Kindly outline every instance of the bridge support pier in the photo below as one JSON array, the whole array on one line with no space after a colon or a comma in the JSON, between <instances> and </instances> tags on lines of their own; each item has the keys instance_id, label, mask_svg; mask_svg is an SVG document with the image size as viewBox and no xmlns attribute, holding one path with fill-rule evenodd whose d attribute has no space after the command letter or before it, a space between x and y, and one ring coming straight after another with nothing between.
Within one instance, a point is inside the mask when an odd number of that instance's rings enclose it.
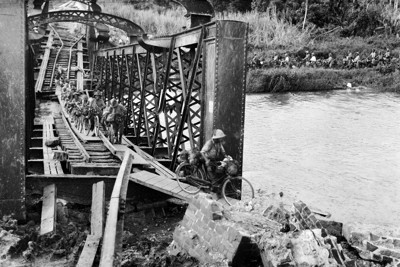
<instances>
[{"instance_id":1,"label":"bridge support pier","mask_svg":"<svg viewBox=\"0 0 400 267\"><path fill-rule=\"evenodd\" d=\"M0 32L4 33L0 45L0 108L0 178L0 216L7 214L14 213L17 219L25 219L25 173L26 159L25 155L26 145L30 131L30 121L27 117L31 108L30 100L28 100L29 93L27 84L28 78L27 71L28 51L26 39L26 14L25 1L15 0L10 0L1 4L0 25Z\"/></svg>"}]
</instances>

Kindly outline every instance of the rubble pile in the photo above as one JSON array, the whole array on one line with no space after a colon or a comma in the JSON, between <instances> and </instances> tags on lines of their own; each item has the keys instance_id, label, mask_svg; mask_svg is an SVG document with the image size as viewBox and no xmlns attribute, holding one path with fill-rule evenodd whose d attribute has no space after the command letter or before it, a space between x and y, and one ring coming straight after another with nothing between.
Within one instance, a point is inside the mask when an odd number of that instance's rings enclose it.
<instances>
[{"instance_id":1,"label":"rubble pile","mask_svg":"<svg viewBox=\"0 0 400 267\"><path fill-rule=\"evenodd\" d=\"M60 200L57 203L57 228L56 232L43 235L39 235L40 223L40 217L32 216L37 221L31 220L24 224L19 224L12 216L4 216L0 222L0 266L8 264L20 264L20 266L31 266L32 263L39 264L38 266L57 266L57 264L72 264L76 263L83 248L86 237L89 233L89 225L90 227L89 217L90 207L76 205ZM40 199L35 202L40 207ZM30 212L32 212L32 207L28 207Z\"/></svg>"},{"instance_id":2,"label":"rubble pile","mask_svg":"<svg viewBox=\"0 0 400 267\"><path fill-rule=\"evenodd\" d=\"M190 202L184 217L179 226L175 229L172 242L169 248L172 255L179 255L186 254L198 259L201 264L212 266L301 266L307 267L324 266L385 266L389 264L393 266L399 266L400 248L400 229L385 229L381 231L374 226L368 227L361 225L352 224L344 226L340 223L320 219L301 201L294 203L290 211L283 206L275 203L264 209L259 202L249 203L239 202L236 206L225 207L206 194L200 193Z\"/></svg>"}]
</instances>

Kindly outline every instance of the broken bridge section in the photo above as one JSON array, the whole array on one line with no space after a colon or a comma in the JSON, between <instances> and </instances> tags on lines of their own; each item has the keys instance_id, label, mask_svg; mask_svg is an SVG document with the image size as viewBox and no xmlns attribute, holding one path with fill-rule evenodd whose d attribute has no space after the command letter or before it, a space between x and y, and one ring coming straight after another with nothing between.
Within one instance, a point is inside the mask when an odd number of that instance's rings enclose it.
<instances>
[{"instance_id":1,"label":"broken bridge section","mask_svg":"<svg viewBox=\"0 0 400 267\"><path fill-rule=\"evenodd\" d=\"M145 33L141 27L133 22L129 20L109 14L97 12L90 11L74 10L63 10L65 11L60 11L44 13L32 16L29 17L28 24L29 29L33 29L35 26L56 22L71 22L87 24L93 26L94 22L107 24L113 26L122 30L126 32L128 36L140 36Z\"/></svg>"}]
</instances>

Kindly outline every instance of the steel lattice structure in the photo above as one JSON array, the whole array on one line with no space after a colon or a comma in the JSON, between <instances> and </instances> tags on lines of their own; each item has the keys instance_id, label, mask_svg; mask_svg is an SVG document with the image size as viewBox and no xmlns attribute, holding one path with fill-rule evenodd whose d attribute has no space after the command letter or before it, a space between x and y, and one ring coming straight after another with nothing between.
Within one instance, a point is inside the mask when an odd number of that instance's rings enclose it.
<instances>
[{"instance_id":1,"label":"steel lattice structure","mask_svg":"<svg viewBox=\"0 0 400 267\"><path fill-rule=\"evenodd\" d=\"M173 169L178 153L183 149L200 148L206 139L210 137L214 128L218 127L226 129L232 128L236 133L232 139L241 150L229 153L241 162L242 132L242 127L244 123L244 105L240 104L236 109L228 114L226 110L219 111L217 102L232 99L244 101L245 46L246 42L247 30L243 23L233 22L226 24L239 25L238 29L229 28L227 35L237 34L235 50L240 49L240 53L227 49L226 40L220 34L219 29L225 27L225 23L221 24L214 22L177 35L149 40L141 40L136 44L115 48L97 51L94 61L94 77L106 100L118 99L128 110L125 133L137 145L148 148L151 153L156 156L158 150L167 151L163 156L168 158L171 162L170 168ZM225 62L225 67L230 68L240 64L241 75L233 77L229 74L218 72L218 67L223 66L222 60L226 53L231 62ZM222 96L217 92L229 91L229 86L223 86L235 81L240 89L233 92L231 96ZM226 114L233 119L224 119L217 113ZM221 41L224 45L224 50L218 50L218 45ZM225 126L230 120L234 123ZM231 58L236 56L235 63Z\"/></svg>"},{"instance_id":2,"label":"steel lattice structure","mask_svg":"<svg viewBox=\"0 0 400 267\"><path fill-rule=\"evenodd\" d=\"M110 25L125 31L128 36L142 36L145 32L141 27L129 20L122 18L109 14L89 11L75 10L65 10L63 11L49 12L28 17L29 29L33 29L33 27L54 22L74 22L86 24L91 25L95 22Z\"/></svg>"}]
</instances>

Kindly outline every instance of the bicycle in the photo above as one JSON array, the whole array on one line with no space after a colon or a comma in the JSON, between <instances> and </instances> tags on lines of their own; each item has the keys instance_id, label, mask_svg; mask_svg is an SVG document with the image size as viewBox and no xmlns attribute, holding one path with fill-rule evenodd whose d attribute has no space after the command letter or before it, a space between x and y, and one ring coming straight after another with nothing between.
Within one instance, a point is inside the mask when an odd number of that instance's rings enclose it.
<instances>
[{"instance_id":1,"label":"bicycle","mask_svg":"<svg viewBox=\"0 0 400 267\"><path fill-rule=\"evenodd\" d=\"M196 194L202 190L211 191L219 190L227 204L230 205L234 204L235 200L233 199L239 199L248 202L254 198L254 189L251 183L246 178L235 176L229 174L225 165L229 164L229 161L226 162L222 161L220 166L216 167L221 172L218 179L212 180L205 166L205 162L200 162L196 164L192 164L185 160L178 165L175 172L178 185L185 192L191 194Z\"/></svg>"},{"instance_id":2,"label":"bicycle","mask_svg":"<svg viewBox=\"0 0 400 267\"><path fill-rule=\"evenodd\" d=\"M91 108L90 107L89 112L85 117L84 115L83 127L85 131L85 134L88 136L92 130L94 132L95 136L99 136L100 124L99 114L95 109Z\"/></svg>"},{"instance_id":3,"label":"bicycle","mask_svg":"<svg viewBox=\"0 0 400 267\"><path fill-rule=\"evenodd\" d=\"M121 143L121 142L123 131L125 117L119 114L114 114L112 119L110 119L107 115L106 123L105 127L106 125L107 136L111 144L117 144Z\"/></svg>"}]
</instances>

